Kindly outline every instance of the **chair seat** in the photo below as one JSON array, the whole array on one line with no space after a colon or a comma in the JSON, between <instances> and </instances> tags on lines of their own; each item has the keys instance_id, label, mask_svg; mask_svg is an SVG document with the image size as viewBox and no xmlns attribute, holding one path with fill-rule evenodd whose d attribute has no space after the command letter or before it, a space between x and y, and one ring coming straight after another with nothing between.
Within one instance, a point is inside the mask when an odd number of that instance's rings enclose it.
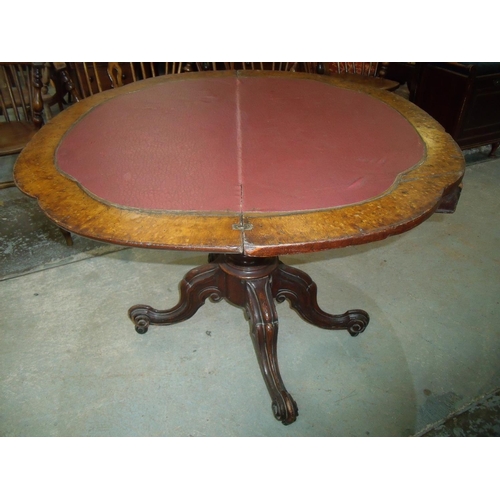
<instances>
[{"instance_id":1,"label":"chair seat","mask_svg":"<svg viewBox=\"0 0 500 500\"><path fill-rule=\"evenodd\" d=\"M343 73L333 74L331 76L342 79L349 82L362 84L370 86L372 88L391 91L396 90L400 86L399 82L390 80L383 78L357 74Z\"/></svg>"},{"instance_id":2,"label":"chair seat","mask_svg":"<svg viewBox=\"0 0 500 500\"><path fill-rule=\"evenodd\" d=\"M18 122L0 122L0 156L19 153L27 144L37 131L36 127L32 123Z\"/></svg>"}]
</instances>

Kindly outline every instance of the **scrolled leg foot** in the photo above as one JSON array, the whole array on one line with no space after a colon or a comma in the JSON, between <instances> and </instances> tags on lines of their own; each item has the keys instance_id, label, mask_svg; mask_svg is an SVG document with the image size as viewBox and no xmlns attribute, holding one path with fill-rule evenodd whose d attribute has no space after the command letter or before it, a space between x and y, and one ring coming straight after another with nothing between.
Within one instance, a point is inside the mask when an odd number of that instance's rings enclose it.
<instances>
[{"instance_id":1,"label":"scrolled leg foot","mask_svg":"<svg viewBox=\"0 0 500 500\"><path fill-rule=\"evenodd\" d=\"M365 311L361 310L349 310L343 315L346 319L347 329L349 334L354 337L358 335L363 332L366 328L369 322L369 315Z\"/></svg>"},{"instance_id":2,"label":"scrolled leg foot","mask_svg":"<svg viewBox=\"0 0 500 500\"><path fill-rule=\"evenodd\" d=\"M135 306L134 311L130 315L130 317L133 322L135 326L135 329L138 334L145 334L148 330L150 322L149 318L142 310L142 308L146 309L149 306Z\"/></svg>"},{"instance_id":3,"label":"scrolled leg foot","mask_svg":"<svg viewBox=\"0 0 500 500\"><path fill-rule=\"evenodd\" d=\"M130 318L135 325L136 332L142 334L147 332L150 325L167 325L177 323L188 319L193 316L196 312L204 303L207 298L216 301L222 300L222 295L220 285L220 270L218 264L208 264L194 269L187 274L180 284L180 298L178 304L171 309L163 310L158 310L146 305L136 305L130 308L128 313Z\"/></svg>"},{"instance_id":4,"label":"scrolled leg foot","mask_svg":"<svg viewBox=\"0 0 500 500\"><path fill-rule=\"evenodd\" d=\"M274 399L271 406L275 418L279 421L284 425L288 425L296 421L299 414L297 405L295 401L288 392L282 391L279 398Z\"/></svg>"}]
</instances>

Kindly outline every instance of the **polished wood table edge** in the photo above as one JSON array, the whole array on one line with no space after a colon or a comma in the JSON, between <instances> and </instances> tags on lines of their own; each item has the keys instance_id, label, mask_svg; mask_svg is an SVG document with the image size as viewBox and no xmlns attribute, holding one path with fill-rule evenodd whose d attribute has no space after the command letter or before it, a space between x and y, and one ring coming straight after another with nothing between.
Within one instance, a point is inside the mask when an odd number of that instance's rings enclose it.
<instances>
[{"instance_id":1,"label":"polished wood table edge","mask_svg":"<svg viewBox=\"0 0 500 500\"><path fill-rule=\"evenodd\" d=\"M410 229L431 215L450 186L460 181L463 175L465 163L460 149L438 123L413 104L392 93L344 81L341 77L310 74L263 71L223 71L191 74L170 75L142 81L101 93L75 104L53 119L40 130L20 155L14 170L17 185L25 193L36 198L41 208L57 224L69 231L87 237L120 245L216 252L241 253L256 256L266 256L313 251L362 243L379 239ZM246 213L225 216L221 215L157 212L120 208L101 202L88 194L74 181L59 172L54 160L56 148L68 130L94 108L110 99L170 80L231 77L236 75L243 77L268 77L312 80L370 95L387 104L407 119L421 137L426 149L425 156L420 164L402 173L390 189L379 197L358 204L292 214L275 214Z\"/></svg>"},{"instance_id":2,"label":"polished wood table edge","mask_svg":"<svg viewBox=\"0 0 500 500\"><path fill-rule=\"evenodd\" d=\"M325 217L316 221L317 231L314 238L305 243L301 240L301 236L294 232L294 236L298 236L296 240L279 242L274 238L270 245L265 235L267 230L274 229L275 234L286 234L287 226L310 228L310 221L303 218L294 220L285 216L281 219L273 219L271 227L267 227L263 219L246 218L245 222L256 231L250 239L248 230L245 234L244 249L244 255L259 257L271 257L294 254L315 252L375 242L403 233L416 227L426 220L435 213L442 201L442 196L425 211L416 216L395 222L389 229L385 227L366 231L354 222L344 236L339 236L332 239L332 234L339 232L344 226L338 224L338 219ZM454 184L449 186L444 192L443 197L451 191L461 183L461 178Z\"/></svg>"}]
</instances>

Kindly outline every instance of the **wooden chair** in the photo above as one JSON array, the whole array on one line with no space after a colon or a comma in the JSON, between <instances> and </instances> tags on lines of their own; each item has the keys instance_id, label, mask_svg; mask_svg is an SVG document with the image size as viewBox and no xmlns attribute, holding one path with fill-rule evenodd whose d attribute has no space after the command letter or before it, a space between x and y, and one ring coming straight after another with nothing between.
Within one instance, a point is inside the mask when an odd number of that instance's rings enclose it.
<instances>
[{"instance_id":1,"label":"wooden chair","mask_svg":"<svg viewBox=\"0 0 500 500\"><path fill-rule=\"evenodd\" d=\"M231 70L259 70L282 71L305 71L305 63L293 62L212 62L210 63L204 62L195 63L197 71Z\"/></svg>"},{"instance_id":2,"label":"wooden chair","mask_svg":"<svg viewBox=\"0 0 500 500\"><path fill-rule=\"evenodd\" d=\"M346 80L371 86L380 89L394 91L400 86L399 82L386 79L385 76L387 69L389 63L350 62L321 62L319 63L308 63L310 72L315 72L319 74L332 75L336 75L341 77Z\"/></svg>"},{"instance_id":3,"label":"wooden chair","mask_svg":"<svg viewBox=\"0 0 500 500\"><path fill-rule=\"evenodd\" d=\"M42 113L43 105L41 90L42 86L42 63L0 63L0 156L19 154L43 123ZM14 181L0 182L0 189L14 187Z\"/></svg>"},{"instance_id":4,"label":"wooden chair","mask_svg":"<svg viewBox=\"0 0 500 500\"><path fill-rule=\"evenodd\" d=\"M95 94L114 88L120 87L127 84L148 78L164 75L191 71L191 63L173 62L98 62L74 62L69 64L69 76L75 88L74 96L76 100L80 100Z\"/></svg>"},{"instance_id":5,"label":"wooden chair","mask_svg":"<svg viewBox=\"0 0 500 500\"><path fill-rule=\"evenodd\" d=\"M52 107L57 104L60 112L64 110L65 104L67 104L66 97L68 94L70 97L70 88L68 88L68 76L66 63L46 62L43 67L42 74L42 94L43 108L46 122L53 118Z\"/></svg>"},{"instance_id":6,"label":"wooden chair","mask_svg":"<svg viewBox=\"0 0 500 500\"><path fill-rule=\"evenodd\" d=\"M44 123L42 115L44 104L42 93L42 71L45 63L0 63L0 156L19 154L22 150ZM69 246L73 244L70 233L61 228L59 228ZM0 189L15 187L14 181L0 182Z\"/></svg>"}]
</instances>

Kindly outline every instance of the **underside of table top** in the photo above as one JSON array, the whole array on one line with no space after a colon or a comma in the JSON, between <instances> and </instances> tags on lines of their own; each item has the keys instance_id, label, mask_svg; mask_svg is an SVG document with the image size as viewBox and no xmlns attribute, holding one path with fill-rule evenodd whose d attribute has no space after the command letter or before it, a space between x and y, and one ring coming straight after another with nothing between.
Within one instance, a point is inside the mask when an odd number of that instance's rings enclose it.
<instances>
[{"instance_id":1,"label":"underside of table top","mask_svg":"<svg viewBox=\"0 0 500 500\"><path fill-rule=\"evenodd\" d=\"M155 78L103 93L77 103L43 127L20 156L15 168L16 183L24 192L39 199L40 206L57 224L77 234L118 244L266 256L319 250L376 240L410 229L432 214L444 194L462 180L464 158L456 145L435 121L412 104L388 92L342 82L333 77L265 72L218 72Z\"/></svg>"}]
</instances>

